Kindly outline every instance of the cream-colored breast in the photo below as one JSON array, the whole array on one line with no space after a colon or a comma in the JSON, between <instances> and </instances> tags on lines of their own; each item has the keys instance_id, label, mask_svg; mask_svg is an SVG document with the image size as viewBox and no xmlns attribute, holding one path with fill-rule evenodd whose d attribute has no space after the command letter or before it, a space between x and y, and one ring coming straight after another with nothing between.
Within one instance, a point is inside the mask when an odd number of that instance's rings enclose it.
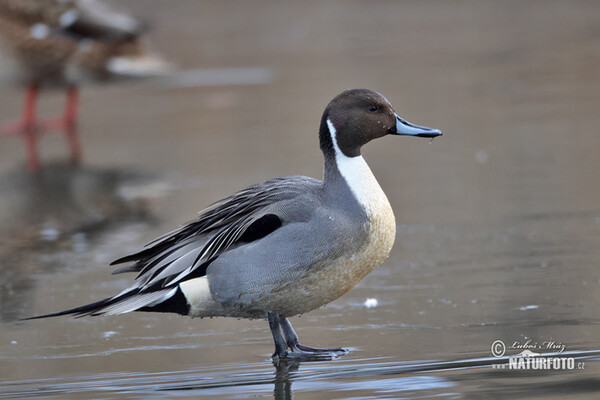
<instances>
[{"instance_id":1,"label":"cream-colored breast","mask_svg":"<svg viewBox=\"0 0 600 400\"><path fill-rule=\"evenodd\" d=\"M394 243L396 230L395 218L390 204L386 196L367 164L361 156L350 158L338 154L337 160L340 171L354 195L365 211L369 222L367 241L347 262L349 274L356 279L353 284L348 290L387 258Z\"/></svg>"},{"instance_id":2,"label":"cream-colored breast","mask_svg":"<svg viewBox=\"0 0 600 400\"><path fill-rule=\"evenodd\" d=\"M340 172L357 200L367 214L369 222L369 233L365 246L357 253L356 257L360 257L368 271L362 275L360 279L385 260L389 254L394 243L396 230L395 218L390 203L375 177L362 156L352 157L346 157L335 144L337 166Z\"/></svg>"},{"instance_id":3,"label":"cream-colored breast","mask_svg":"<svg viewBox=\"0 0 600 400\"><path fill-rule=\"evenodd\" d=\"M396 230L394 214L385 194L381 191L377 196L373 196L372 200L368 207L369 220L368 235L364 245L352 254L342 256L329 265L325 265L312 272L303 284L309 294L295 304L304 306L310 310L318 308L338 298L353 288L356 284L377 267L388 257L394 243Z\"/></svg>"},{"instance_id":4,"label":"cream-colored breast","mask_svg":"<svg viewBox=\"0 0 600 400\"><path fill-rule=\"evenodd\" d=\"M328 263L315 266L306 275L292 283L272 293L269 297L269 301L280 314L286 316L304 313L320 307L338 298L354 287L357 283L378 266L388 257L394 243L396 230L395 218L390 203L365 161L361 156L350 158L342 156L337 159L340 171L354 195L367 214L367 237L363 244L353 252L349 252Z\"/></svg>"}]
</instances>

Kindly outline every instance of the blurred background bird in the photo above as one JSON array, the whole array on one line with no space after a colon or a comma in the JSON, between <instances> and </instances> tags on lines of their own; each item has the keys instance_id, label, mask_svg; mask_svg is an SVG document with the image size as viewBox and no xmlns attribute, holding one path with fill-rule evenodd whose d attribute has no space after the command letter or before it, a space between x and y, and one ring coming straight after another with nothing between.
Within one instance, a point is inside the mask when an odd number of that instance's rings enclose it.
<instances>
[{"instance_id":1,"label":"blurred background bird","mask_svg":"<svg viewBox=\"0 0 600 400\"><path fill-rule=\"evenodd\" d=\"M63 131L68 141L73 165L81 162L81 150L77 124L78 116L78 87L83 83L165 75L171 68L170 64L149 50L142 42L142 36L147 30L147 26L129 15L113 10L104 3L94 0L0 0L0 80L6 83L16 83L26 88L22 115L18 120L3 123L0 127L0 134L23 137L27 147L29 170L39 170L40 164L37 147L37 139L43 132ZM48 87L63 88L67 91L64 113L58 118L41 120L36 116L36 102L40 88Z\"/></svg>"}]
</instances>

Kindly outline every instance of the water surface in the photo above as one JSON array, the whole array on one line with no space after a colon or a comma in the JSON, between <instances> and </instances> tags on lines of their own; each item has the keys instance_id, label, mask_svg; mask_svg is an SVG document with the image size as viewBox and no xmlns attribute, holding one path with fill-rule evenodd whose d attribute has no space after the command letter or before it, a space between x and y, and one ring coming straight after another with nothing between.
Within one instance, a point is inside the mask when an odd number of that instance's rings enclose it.
<instances>
[{"instance_id":1,"label":"water surface","mask_svg":"<svg viewBox=\"0 0 600 400\"><path fill-rule=\"evenodd\" d=\"M23 143L6 137L0 141L0 269L0 396L61 399L106 398L295 398L299 399L554 397L592 399L600 392L598 301L600 293L600 190L597 173L600 168L600 79L600 33L595 2L473 1L260 3L130 0L124 4L154 22L153 43L183 69L199 71L183 79L86 88L82 91L81 126L86 166L75 172L58 164L68 154L59 134L42 137L42 161L50 167L40 179L26 176ZM396 244L388 260L350 292L327 307L292 320L301 340L309 345L350 347L350 354L332 362L271 365L272 340L266 322L223 319L194 320L173 315L137 314L112 317L15 322L16 318L65 309L112 295L126 287L133 277L111 275L108 263L195 216L202 207L247 185L278 175L301 174L320 178L323 164L316 137L321 111L333 95L349 87L368 87L382 92L408 121L443 129L444 136L434 141L389 137L368 145L363 153L392 203L397 221ZM491 344L497 339L512 344L555 342L586 368L570 371L511 371L492 368ZM19 91L9 88L0 92L0 119L12 117L20 110ZM40 112L49 115L59 111L63 94L50 91L41 101ZM377 307L365 307L366 299L377 299ZM234 67L239 80L225 80Z\"/></svg>"}]
</instances>

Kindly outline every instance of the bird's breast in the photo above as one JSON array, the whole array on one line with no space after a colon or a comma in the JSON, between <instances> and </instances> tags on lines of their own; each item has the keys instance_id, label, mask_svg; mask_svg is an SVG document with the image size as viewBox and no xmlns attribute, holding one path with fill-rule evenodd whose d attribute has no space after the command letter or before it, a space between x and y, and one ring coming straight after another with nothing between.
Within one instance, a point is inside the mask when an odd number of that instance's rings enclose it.
<instances>
[{"instance_id":1,"label":"bird's breast","mask_svg":"<svg viewBox=\"0 0 600 400\"><path fill-rule=\"evenodd\" d=\"M361 245L352 251L347 252L310 268L305 275L291 283L286 285L271 293L269 297L272 311L284 316L291 316L301 314L318 308L338 298L350 290L361 280L378 266L388 257L395 239L396 226L393 211L387 198L381 191L381 195L369 202L367 210L368 217L366 221L365 238Z\"/></svg>"}]
</instances>

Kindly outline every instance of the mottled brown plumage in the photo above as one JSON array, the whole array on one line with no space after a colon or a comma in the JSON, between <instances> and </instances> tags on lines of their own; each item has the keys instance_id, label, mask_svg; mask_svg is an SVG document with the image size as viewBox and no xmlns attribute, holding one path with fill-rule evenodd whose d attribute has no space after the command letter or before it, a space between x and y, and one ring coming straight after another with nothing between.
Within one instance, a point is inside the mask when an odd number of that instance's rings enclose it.
<instances>
[{"instance_id":1,"label":"mottled brown plumage","mask_svg":"<svg viewBox=\"0 0 600 400\"><path fill-rule=\"evenodd\" d=\"M0 0L0 80L28 86L23 117L15 123L4 124L0 129L2 134L24 136L28 144L30 169L36 170L39 166L35 137L47 130L63 130L69 139L74 164L79 162L80 154L77 129L77 88L81 83L103 81L115 78L129 78L150 76L164 73L168 68L166 63L148 51L141 40L144 29L143 24L129 16L115 11L94 0ZM58 119L47 122L37 121L35 114L35 103L39 88L48 86L68 88L68 96L65 114Z\"/></svg>"},{"instance_id":2,"label":"mottled brown plumage","mask_svg":"<svg viewBox=\"0 0 600 400\"><path fill-rule=\"evenodd\" d=\"M119 71L111 69L110 60L119 57L141 60L149 56L140 39L144 25L131 17L114 12L96 1L18 0L0 0L0 51L5 56L11 56L16 60L19 67L18 80L26 84L49 85L75 85L87 80L105 79L119 75Z\"/></svg>"}]
</instances>

